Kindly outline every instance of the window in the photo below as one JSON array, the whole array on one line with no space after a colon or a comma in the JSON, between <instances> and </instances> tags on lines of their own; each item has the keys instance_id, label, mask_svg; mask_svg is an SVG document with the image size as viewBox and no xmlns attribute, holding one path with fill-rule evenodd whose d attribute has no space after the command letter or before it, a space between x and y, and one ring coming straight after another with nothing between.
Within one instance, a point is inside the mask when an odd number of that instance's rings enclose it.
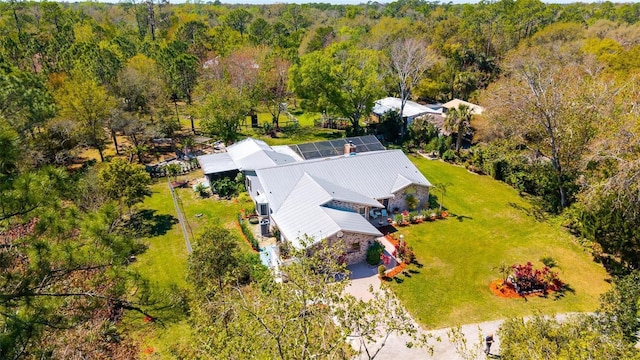
<instances>
[{"instance_id":1,"label":"window","mask_svg":"<svg viewBox=\"0 0 640 360\"><path fill-rule=\"evenodd\" d=\"M360 244L359 242L355 242L350 244L347 250L347 253L352 253L359 252L360 250Z\"/></svg>"},{"instance_id":2,"label":"window","mask_svg":"<svg viewBox=\"0 0 640 360\"><path fill-rule=\"evenodd\" d=\"M366 207L360 207L358 210L358 212L361 216L366 217Z\"/></svg>"},{"instance_id":3,"label":"window","mask_svg":"<svg viewBox=\"0 0 640 360\"><path fill-rule=\"evenodd\" d=\"M247 176L246 180L246 184L245 184L247 189L248 189L249 192L251 192L251 181Z\"/></svg>"},{"instance_id":4,"label":"window","mask_svg":"<svg viewBox=\"0 0 640 360\"><path fill-rule=\"evenodd\" d=\"M264 216L269 215L269 205L267 204L258 204L258 209L259 215L260 215Z\"/></svg>"}]
</instances>

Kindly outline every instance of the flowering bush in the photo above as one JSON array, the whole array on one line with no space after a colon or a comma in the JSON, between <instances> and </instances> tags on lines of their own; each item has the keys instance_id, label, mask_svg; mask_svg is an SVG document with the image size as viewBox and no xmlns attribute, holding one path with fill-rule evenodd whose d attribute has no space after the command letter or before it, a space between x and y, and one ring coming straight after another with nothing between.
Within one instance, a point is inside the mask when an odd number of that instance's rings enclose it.
<instances>
[{"instance_id":1,"label":"flowering bush","mask_svg":"<svg viewBox=\"0 0 640 360\"><path fill-rule=\"evenodd\" d=\"M519 293L535 291L545 291L552 286L556 289L561 288L563 284L559 279L557 273L552 272L550 268L546 266L541 269L534 269L532 262L528 262L523 265L521 264L513 265L513 281L516 291Z\"/></svg>"},{"instance_id":2,"label":"flowering bush","mask_svg":"<svg viewBox=\"0 0 640 360\"><path fill-rule=\"evenodd\" d=\"M406 244L406 242L401 242L397 248L396 253L397 251L397 255L403 262L408 263L414 262L415 258L415 254L413 251L412 247Z\"/></svg>"}]
</instances>

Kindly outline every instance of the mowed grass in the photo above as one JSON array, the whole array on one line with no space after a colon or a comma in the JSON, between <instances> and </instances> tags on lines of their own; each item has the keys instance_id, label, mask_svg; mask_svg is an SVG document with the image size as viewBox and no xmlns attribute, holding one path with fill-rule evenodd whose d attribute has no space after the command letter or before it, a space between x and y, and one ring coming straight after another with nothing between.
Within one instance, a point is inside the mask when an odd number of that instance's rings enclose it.
<instances>
[{"instance_id":1,"label":"mowed grass","mask_svg":"<svg viewBox=\"0 0 640 360\"><path fill-rule=\"evenodd\" d=\"M532 206L510 187L489 177L473 174L460 167L416 157L411 159L431 183L453 183L448 187L443 203L451 215L447 219L399 228L399 232L414 249L421 267L413 266L390 285L412 315L423 327L431 329L534 314L538 311L544 314L595 310L598 304L598 296L609 288L606 271L593 261L589 253L575 242L574 238L559 226L536 220L530 213ZM505 299L494 296L489 289L489 282L502 277L495 268L502 262L509 264L532 262L536 267L543 267L540 258L550 256L557 261L559 277L571 288L557 299L552 293L547 298ZM432 190L432 196L442 197L438 190Z\"/></svg>"},{"instance_id":2,"label":"mowed grass","mask_svg":"<svg viewBox=\"0 0 640 360\"><path fill-rule=\"evenodd\" d=\"M187 279L187 266L188 254L181 228L177 220L177 216L166 178L160 178L151 187L153 194L139 206L139 210L148 211L152 214L152 223L157 224L155 234L142 240L148 247L146 251L138 256L136 261L132 266L143 278L148 280L153 293L167 296L173 284L182 289L190 289ZM165 359L173 358L172 349L177 346L188 346L191 337L190 328L185 314L180 313L179 309L151 312L155 316L159 316L164 326L157 323L144 323L142 315L130 312L126 318L126 326L140 342L141 351L153 348L153 356ZM192 245L196 243L196 239L205 224L220 224L229 229L240 238L241 234L235 223L241 208L250 205L237 201L217 200L213 197L201 199L190 187L175 189L182 204L183 213L189 225L188 229ZM203 177L202 170L177 178L182 181ZM241 240L239 246L249 252L250 246ZM148 358L148 354L141 354L141 358Z\"/></svg>"}]
</instances>

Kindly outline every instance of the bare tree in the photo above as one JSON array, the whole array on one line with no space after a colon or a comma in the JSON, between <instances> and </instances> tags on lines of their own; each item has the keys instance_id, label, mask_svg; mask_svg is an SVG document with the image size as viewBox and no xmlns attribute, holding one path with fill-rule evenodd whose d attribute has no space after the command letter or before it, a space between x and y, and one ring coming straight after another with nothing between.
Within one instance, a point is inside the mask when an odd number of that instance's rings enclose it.
<instances>
[{"instance_id":1,"label":"bare tree","mask_svg":"<svg viewBox=\"0 0 640 360\"><path fill-rule=\"evenodd\" d=\"M593 137L595 127L610 111L610 99L615 89L607 81L603 81L599 75L600 68L576 52L562 51L556 43L548 45L522 49L515 53L507 62L505 75L488 89L486 102L489 118L500 124L505 136L517 138L542 157L548 159L552 166L557 183L561 208L568 206L567 181L577 176L579 166Z\"/></svg>"},{"instance_id":2,"label":"bare tree","mask_svg":"<svg viewBox=\"0 0 640 360\"><path fill-rule=\"evenodd\" d=\"M412 89L422 77L426 71L433 63L433 57L428 53L426 45L422 40L414 38L408 38L395 41L391 46L388 66L391 73L394 77L401 102L400 113L403 119L402 136L407 132L407 120L402 116L404 108L411 94Z\"/></svg>"}]
</instances>

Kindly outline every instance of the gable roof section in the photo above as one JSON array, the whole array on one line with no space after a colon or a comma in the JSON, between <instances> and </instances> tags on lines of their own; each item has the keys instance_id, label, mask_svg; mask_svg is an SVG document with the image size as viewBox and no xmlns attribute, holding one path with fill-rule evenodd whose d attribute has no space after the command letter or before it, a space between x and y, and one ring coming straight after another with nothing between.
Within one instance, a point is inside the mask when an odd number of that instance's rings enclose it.
<instances>
[{"instance_id":1,"label":"gable roof section","mask_svg":"<svg viewBox=\"0 0 640 360\"><path fill-rule=\"evenodd\" d=\"M461 105L465 105L469 107L470 108L472 113L478 115L483 113L484 109L484 108L478 105L465 101L458 99L454 99L446 103L442 106L450 110L451 109L457 108Z\"/></svg>"},{"instance_id":2,"label":"gable roof section","mask_svg":"<svg viewBox=\"0 0 640 360\"><path fill-rule=\"evenodd\" d=\"M402 117L414 118L422 115L429 114L442 114L442 110L435 110L431 108L417 103L412 101L408 100L405 104L403 111ZM388 97L376 101L373 108L373 113L380 115L382 115L389 111L394 110L399 111L401 107L401 99L393 97Z\"/></svg>"},{"instance_id":3,"label":"gable roof section","mask_svg":"<svg viewBox=\"0 0 640 360\"><path fill-rule=\"evenodd\" d=\"M221 173L227 171L238 170L237 166L229 155L228 153L217 153L213 154L204 155L196 157L198 161L205 174Z\"/></svg>"},{"instance_id":4,"label":"gable roof section","mask_svg":"<svg viewBox=\"0 0 640 360\"><path fill-rule=\"evenodd\" d=\"M376 236L382 236L383 234L361 215L355 212L344 211L325 207L320 207L338 226L341 231L371 235Z\"/></svg>"},{"instance_id":5,"label":"gable roof section","mask_svg":"<svg viewBox=\"0 0 640 360\"><path fill-rule=\"evenodd\" d=\"M325 159L310 160L269 168L257 169L256 174L263 187L264 192L269 199L270 207L277 212L293 189L305 173L326 183L361 194L370 199L379 199L392 197L399 174L409 180L412 185L431 186L429 182L411 162L401 150L386 150L388 151L371 152L344 157L337 157Z\"/></svg>"},{"instance_id":6,"label":"gable roof section","mask_svg":"<svg viewBox=\"0 0 640 360\"><path fill-rule=\"evenodd\" d=\"M392 190L394 193L407 187L412 184L412 181L403 176L399 174L396 179L396 180L393 185Z\"/></svg>"},{"instance_id":7,"label":"gable roof section","mask_svg":"<svg viewBox=\"0 0 640 360\"><path fill-rule=\"evenodd\" d=\"M291 163L304 160L287 146L281 146L271 147L263 141L251 138L247 138L228 147L226 153L220 153L198 156L197 158L205 174L210 174L223 172L233 170L254 170L260 168L277 166L283 164Z\"/></svg>"},{"instance_id":8,"label":"gable roof section","mask_svg":"<svg viewBox=\"0 0 640 360\"><path fill-rule=\"evenodd\" d=\"M309 176L314 181L331 197L331 200L335 200L364 205L374 207L384 207L378 201L372 198L366 196L358 192L350 190L324 180L310 176L306 173L305 176Z\"/></svg>"},{"instance_id":9,"label":"gable roof section","mask_svg":"<svg viewBox=\"0 0 640 360\"><path fill-rule=\"evenodd\" d=\"M228 147L227 151L229 155L240 170L254 170L259 168L275 166L299 161L291 155L277 151L272 148L263 141L251 138L247 138Z\"/></svg>"},{"instance_id":10,"label":"gable roof section","mask_svg":"<svg viewBox=\"0 0 640 360\"><path fill-rule=\"evenodd\" d=\"M272 214L273 219L284 236L294 246L298 248L302 246L299 241L301 236L306 235L315 243L340 231L346 231L381 236L380 232L358 213L330 208L322 206L333 199L331 193L313 178L304 173L298 180L284 201L279 210Z\"/></svg>"}]
</instances>

